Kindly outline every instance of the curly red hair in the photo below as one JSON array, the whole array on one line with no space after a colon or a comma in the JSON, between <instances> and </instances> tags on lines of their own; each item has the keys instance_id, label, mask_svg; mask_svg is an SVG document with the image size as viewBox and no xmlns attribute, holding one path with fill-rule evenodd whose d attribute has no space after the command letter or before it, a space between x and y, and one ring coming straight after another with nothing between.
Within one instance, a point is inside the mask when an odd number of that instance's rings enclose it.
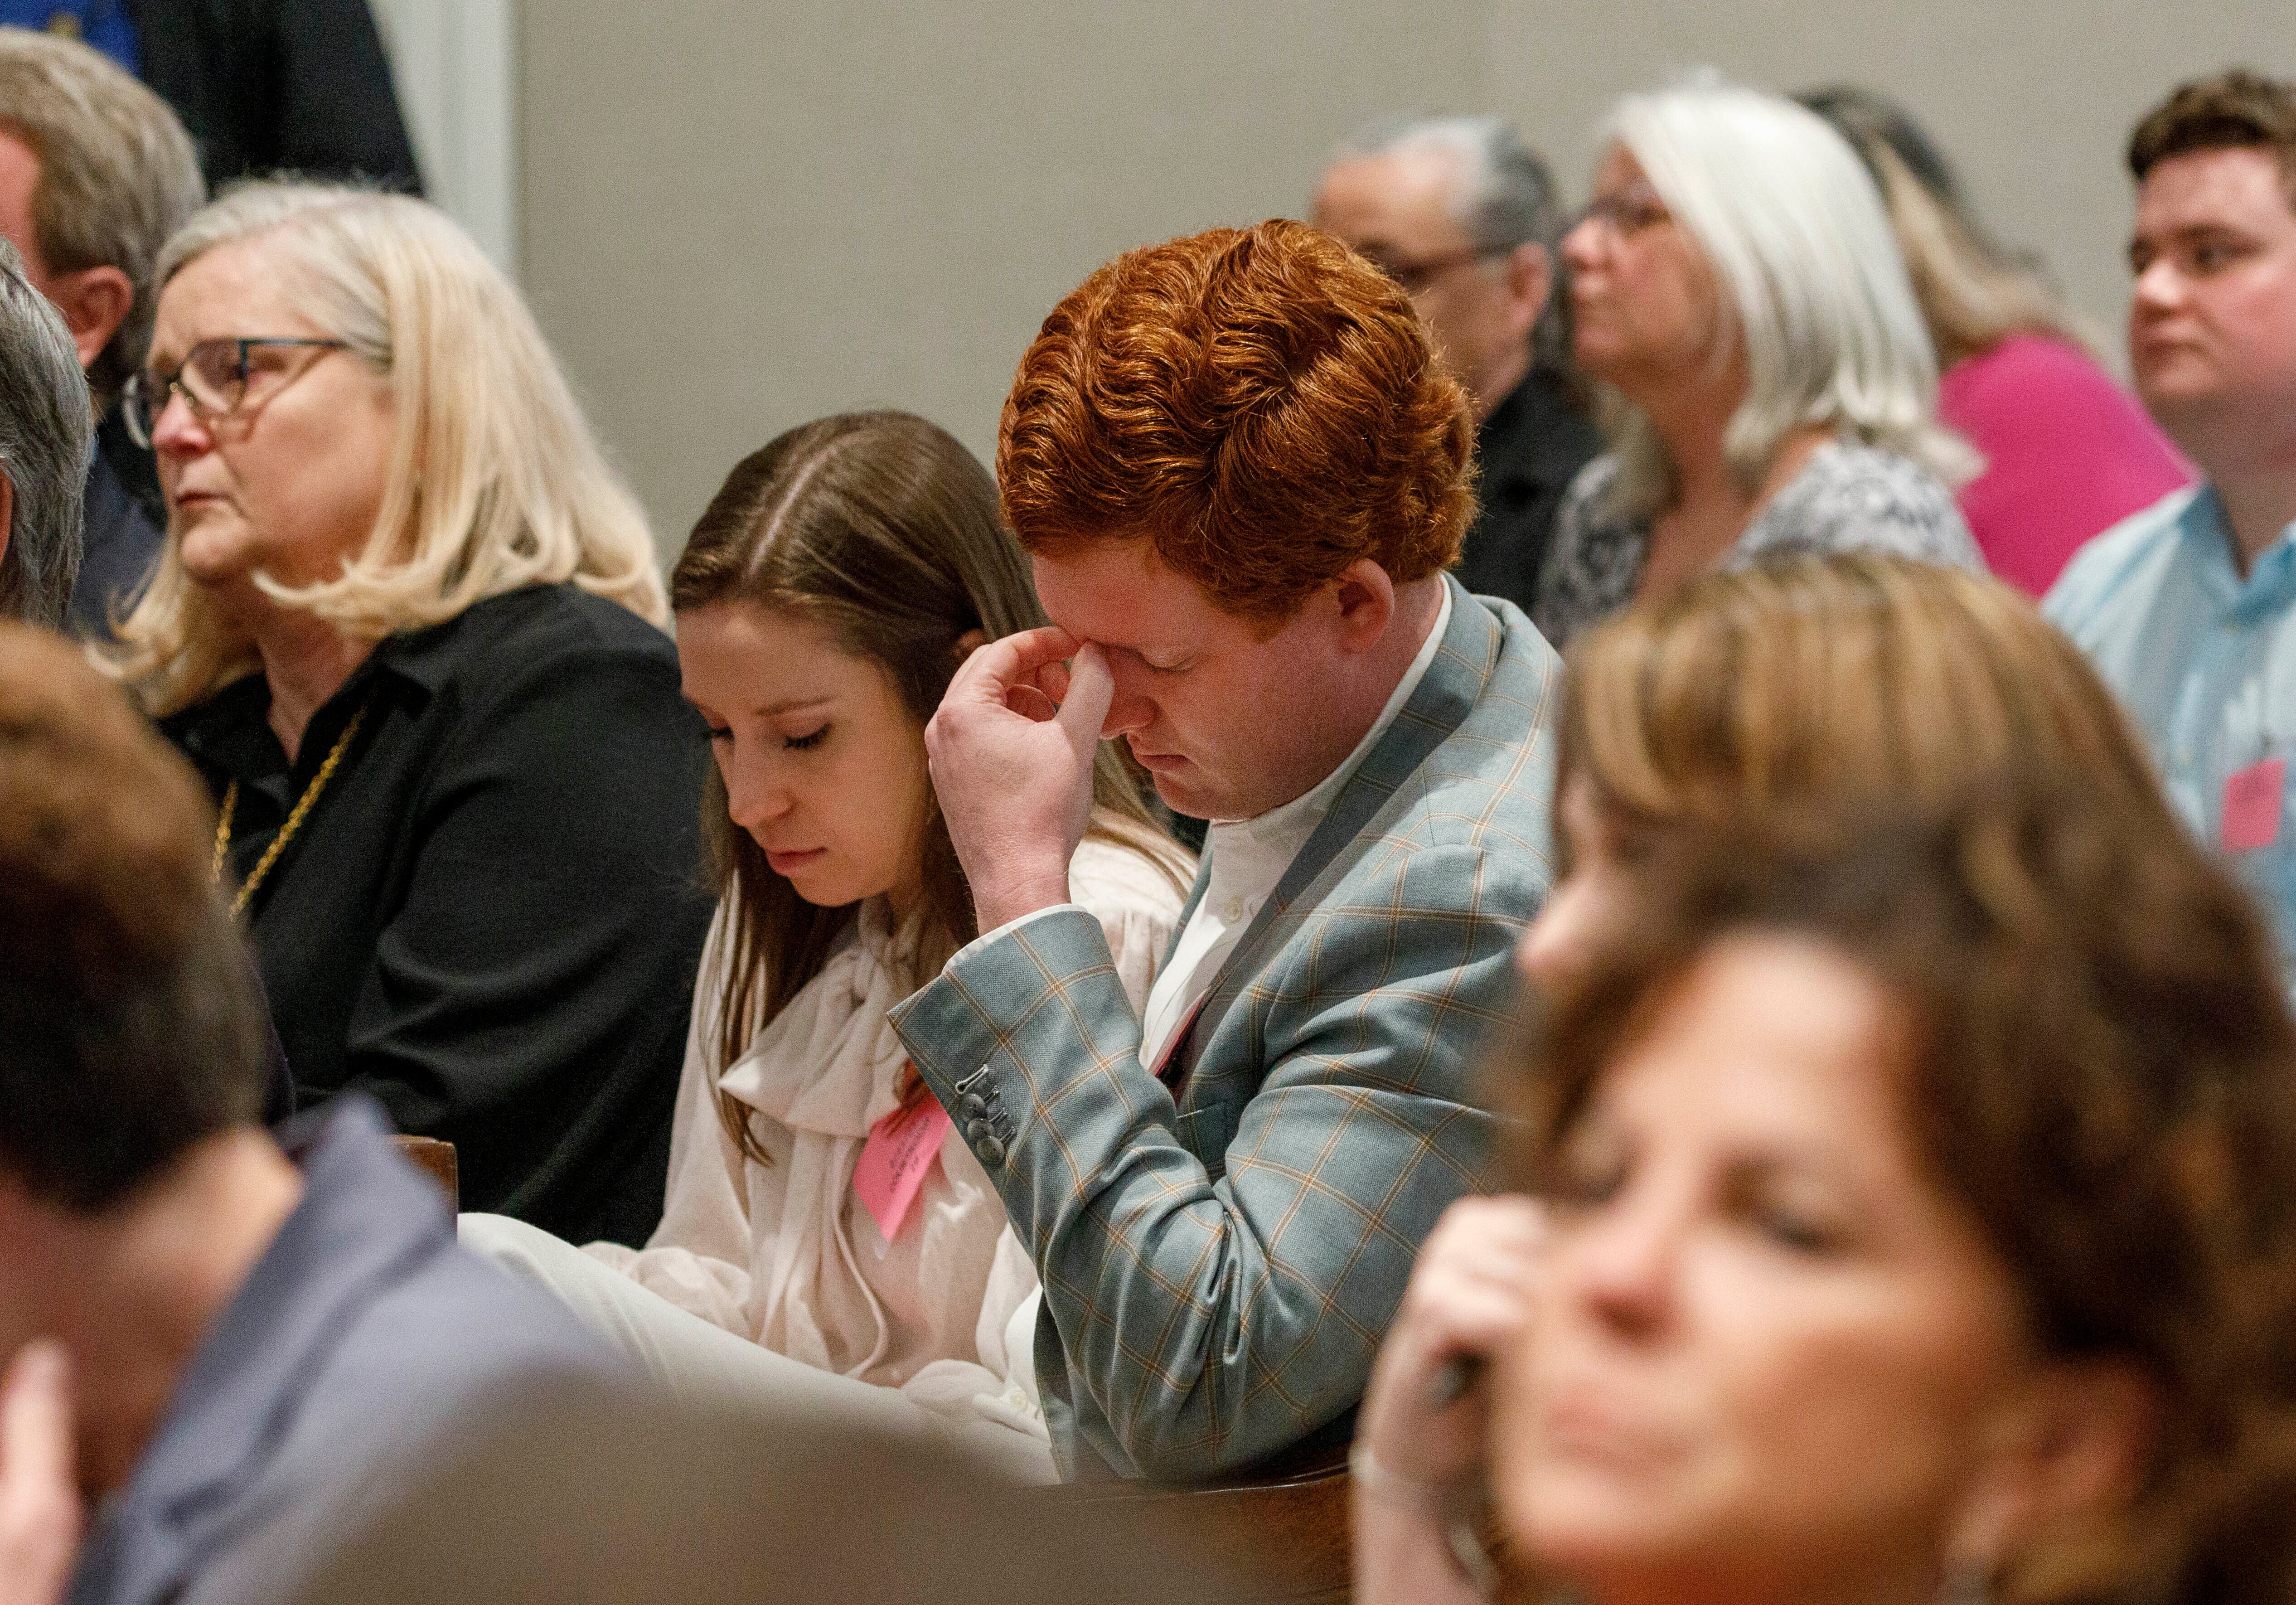
<instances>
[{"instance_id":1,"label":"curly red hair","mask_svg":"<svg viewBox=\"0 0 2296 1605\"><path fill-rule=\"evenodd\" d=\"M1025 548L1049 555L1085 539L1147 536L1161 563L1197 582L1225 611L1256 619L1281 619L1357 559L1371 558L1398 585L1433 576L1454 561L1471 513L1473 419L1464 390L1443 370L1407 298L1390 279L1334 240L1298 222L1274 219L1248 229L1218 229L1128 252L1100 268L1052 311L1022 360L1000 421L996 469L1005 517Z\"/></svg>"}]
</instances>

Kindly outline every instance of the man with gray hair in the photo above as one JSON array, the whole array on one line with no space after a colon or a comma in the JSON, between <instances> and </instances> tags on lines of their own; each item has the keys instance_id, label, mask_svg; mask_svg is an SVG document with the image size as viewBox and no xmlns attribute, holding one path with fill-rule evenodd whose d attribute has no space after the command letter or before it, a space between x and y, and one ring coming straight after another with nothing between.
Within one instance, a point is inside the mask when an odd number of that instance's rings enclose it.
<instances>
[{"instance_id":1,"label":"man with gray hair","mask_svg":"<svg viewBox=\"0 0 2296 1605\"><path fill-rule=\"evenodd\" d=\"M58 310L29 281L14 248L0 238L0 616L62 629L81 561L84 478L89 458L94 418L75 344Z\"/></svg>"},{"instance_id":2,"label":"man with gray hair","mask_svg":"<svg viewBox=\"0 0 2296 1605\"><path fill-rule=\"evenodd\" d=\"M1570 365L1568 310L1555 250L1566 224L1546 165L1505 122L1491 116L1383 119L1343 141L1321 179L1310 220L1382 268L1410 294L1436 343L1472 398L1478 417L1479 512L1464 544L1456 576L1471 593L1504 596L1529 612L1556 512L1573 476L1603 445Z\"/></svg>"},{"instance_id":3,"label":"man with gray hair","mask_svg":"<svg viewBox=\"0 0 2296 1605\"><path fill-rule=\"evenodd\" d=\"M152 270L164 240L205 200L204 184L190 138L168 105L127 71L94 48L51 34L0 27L0 233L20 254L26 277L61 310L99 415L111 414L99 434L101 451L86 464L85 548L79 582L70 599L71 626L86 635L109 634L109 610L133 599L158 553L163 518L150 457L128 439L111 405L146 353L156 306Z\"/></svg>"}]
</instances>

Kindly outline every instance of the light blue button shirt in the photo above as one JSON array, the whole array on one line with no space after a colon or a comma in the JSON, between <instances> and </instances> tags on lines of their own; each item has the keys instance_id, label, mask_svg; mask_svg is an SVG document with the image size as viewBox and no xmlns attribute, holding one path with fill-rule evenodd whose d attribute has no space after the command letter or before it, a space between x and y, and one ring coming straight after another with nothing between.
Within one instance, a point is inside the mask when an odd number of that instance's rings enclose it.
<instances>
[{"instance_id":1,"label":"light blue button shirt","mask_svg":"<svg viewBox=\"0 0 2296 1605\"><path fill-rule=\"evenodd\" d=\"M2291 524L2260 553L2244 579L2234 563L2234 543L2215 491L2206 486L2179 491L2111 528L2082 548L2047 594L2043 611L2086 652L2143 728L2175 808L2208 845L2225 849L2223 807L2228 781L2266 759L2281 758L2296 779L2296 524ZM2296 951L2296 812L2283 784L2276 839L2226 856L2265 905L2280 937L2284 975Z\"/></svg>"}]
</instances>

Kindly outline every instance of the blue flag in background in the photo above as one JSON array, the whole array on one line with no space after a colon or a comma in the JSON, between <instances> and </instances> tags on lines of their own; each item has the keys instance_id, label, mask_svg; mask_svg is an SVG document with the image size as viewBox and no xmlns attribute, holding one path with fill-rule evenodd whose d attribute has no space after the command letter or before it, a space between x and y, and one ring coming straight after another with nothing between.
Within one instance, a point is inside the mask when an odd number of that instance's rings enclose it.
<instances>
[{"instance_id":1,"label":"blue flag in background","mask_svg":"<svg viewBox=\"0 0 2296 1605\"><path fill-rule=\"evenodd\" d=\"M0 0L0 23L79 38L113 59L132 73L140 72L137 35L126 0Z\"/></svg>"}]
</instances>

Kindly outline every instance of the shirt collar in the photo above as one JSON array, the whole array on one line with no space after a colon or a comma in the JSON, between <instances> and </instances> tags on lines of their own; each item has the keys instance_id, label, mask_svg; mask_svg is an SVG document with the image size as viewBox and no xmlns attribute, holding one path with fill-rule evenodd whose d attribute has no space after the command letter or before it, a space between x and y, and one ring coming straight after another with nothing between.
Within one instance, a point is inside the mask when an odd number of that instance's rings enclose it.
<instances>
[{"instance_id":1,"label":"shirt collar","mask_svg":"<svg viewBox=\"0 0 2296 1605\"><path fill-rule=\"evenodd\" d=\"M283 747L266 722L271 692L259 669L231 682L198 704L160 720L161 729L195 757L229 778L249 783L284 774L289 767Z\"/></svg>"},{"instance_id":2,"label":"shirt collar","mask_svg":"<svg viewBox=\"0 0 2296 1605\"><path fill-rule=\"evenodd\" d=\"M476 648L478 637L468 626L472 611L521 593L514 591L499 596L485 598L439 623L391 635L380 643L369 661L377 673L390 673L431 694L440 690Z\"/></svg>"},{"instance_id":3,"label":"shirt collar","mask_svg":"<svg viewBox=\"0 0 2296 1605\"><path fill-rule=\"evenodd\" d=\"M380 1283L452 1244L453 1224L440 1192L392 1156L381 1110L354 1094L293 1122L281 1134L282 1144L304 1172L305 1194L200 1346L113 1518L127 1552L118 1557L127 1576L150 1576L157 1568L195 1560L202 1532L229 1520L236 1499L258 1483L302 1394L324 1370L324 1360L351 1328L356 1309Z\"/></svg>"},{"instance_id":4,"label":"shirt collar","mask_svg":"<svg viewBox=\"0 0 2296 1605\"><path fill-rule=\"evenodd\" d=\"M1220 880L1224 895L1248 896L1243 881L1260 893L1272 889L1311 836L1352 775L1389 730L1423 679L1440 648L1453 613L1453 586L1443 583L1439 612L1419 650L1369 730L1346 758L1321 782L1298 798L1242 822L1214 822L1208 830L1211 847L1211 873Z\"/></svg>"},{"instance_id":5,"label":"shirt collar","mask_svg":"<svg viewBox=\"0 0 2296 1605\"><path fill-rule=\"evenodd\" d=\"M2296 521L2285 528L2259 554L2243 577L2235 561L2236 542L2218 494L2212 485L2203 485L2186 505L2179 520L2179 528L2195 556L2202 581L2221 610L2228 614L2251 615L2284 610L2296 599Z\"/></svg>"},{"instance_id":6,"label":"shirt collar","mask_svg":"<svg viewBox=\"0 0 2296 1605\"><path fill-rule=\"evenodd\" d=\"M290 765L267 721L271 692L259 668L226 685L200 703L160 721L168 735L228 778L254 783L288 774ZM384 637L312 719L311 731L340 731L354 707L363 705L384 679L413 689L416 712L462 668L482 638L470 628L471 615L504 599L486 598L443 622Z\"/></svg>"}]
</instances>

